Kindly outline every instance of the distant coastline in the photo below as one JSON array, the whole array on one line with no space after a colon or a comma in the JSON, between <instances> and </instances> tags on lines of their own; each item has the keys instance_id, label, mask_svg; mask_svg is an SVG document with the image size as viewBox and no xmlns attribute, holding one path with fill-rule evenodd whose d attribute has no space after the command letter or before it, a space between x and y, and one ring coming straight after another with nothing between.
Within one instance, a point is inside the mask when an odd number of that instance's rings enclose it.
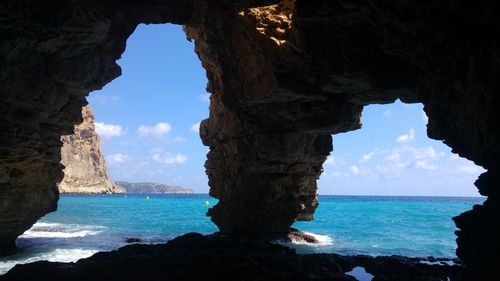
<instances>
[{"instance_id":1,"label":"distant coastline","mask_svg":"<svg viewBox=\"0 0 500 281\"><path fill-rule=\"evenodd\" d=\"M124 189L126 193L131 194L194 194L194 189L185 188L177 186L172 186L164 184L145 182L134 182L136 183L121 181L114 182L119 186Z\"/></svg>"}]
</instances>

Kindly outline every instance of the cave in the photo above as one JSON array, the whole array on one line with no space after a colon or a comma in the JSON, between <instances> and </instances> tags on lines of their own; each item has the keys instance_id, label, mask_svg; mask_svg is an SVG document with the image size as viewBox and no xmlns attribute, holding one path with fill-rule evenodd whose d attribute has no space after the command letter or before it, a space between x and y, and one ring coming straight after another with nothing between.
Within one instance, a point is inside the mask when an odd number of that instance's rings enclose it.
<instances>
[{"instance_id":1,"label":"cave","mask_svg":"<svg viewBox=\"0 0 500 281\"><path fill-rule=\"evenodd\" d=\"M500 8L497 3L465 1L432 2L412 1L324 1L288 0L202 1L180 0L148 1L67 1L31 2L6 0L0 4L0 63L0 90L2 102L0 106L0 248L5 251L15 246L15 239L46 213L56 210L58 195L56 184L64 177L60 160L61 136L71 134L74 126L82 121L81 110L89 93L102 87L121 73L116 61L124 51L126 41L138 24L167 23L182 24L189 39L195 41L195 50L206 71L208 81L207 90L211 93L209 118L201 122L200 133L203 143L210 148L205 166L209 179L210 195L220 200L208 213L223 234L257 237L287 233L292 222L311 219L317 206L316 190L323 163L332 149L331 135L360 128L362 106L399 100L406 102L421 102L429 119L427 135L452 147L452 151L487 169L475 183L486 202L454 218L457 228L457 255L468 267L484 271L494 270L500 263L499 254L500 248L498 218L500 211L498 192L499 127L495 117L499 102L500 52L498 38L500 27Z\"/></svg>"}]
</instances>

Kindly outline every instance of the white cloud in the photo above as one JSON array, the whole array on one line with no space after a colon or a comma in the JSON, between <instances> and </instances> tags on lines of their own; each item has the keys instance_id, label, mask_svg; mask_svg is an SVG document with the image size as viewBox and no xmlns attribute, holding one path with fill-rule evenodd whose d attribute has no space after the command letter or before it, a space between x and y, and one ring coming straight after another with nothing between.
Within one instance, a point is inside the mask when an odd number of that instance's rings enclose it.
<instances>
[{"instance_id":1,"label":"white cloud","mask_svg":"<svg viewBox=\"0 0 500 281\"><path fill-rule=\"evenodd\" d=\"M396 147L388 151L380 151L379 154L386 155L384 158L386 162L376 167L379 172L398 174L402 172L402 169L409 169L414 168L418 169L435 170L440 167L436 164L443 155L445 155L444 152L438 152L431 146L419 148L406 145L400 147Z\"/></svg>"},{"instance_id":2,"label":"white cloud","mask_svg":"<svg viewBox=\"0 0 500 281\"><path fill-rule=\"evenodd\" d=\"M368 153L362 156L362 157L359 161L360 163L364 163L369 161L373 156L376 153L372 152L369 152L371 153Z\"/></svg>"},{"instance_id":3,"label":"white cloud","mask_svg":"<svg viewBox=\"0 0 500 281\"><path fill-rule=\"evenodd\" d=\"M199 123L193 124L190 128L190 130L195 133L199 133L200 127L200 123L202 122L197 122Z\"/></svg>"},{"instance_id":4,"label":"white cloud","mask_svg":"<svg viewBox=\"0 0 500 281\"><path fill-rule=\"evenodd\" d=\"M348 167L348 169L352 177L358 177L363 180L367 180L368 178L372 177L372 173L370 168L364 166L360 166L352 165ZM346 172L347 176L348 175L350 174Z\"/></svg>"},{"instance_id":5,"label":"white cloud","mask_svg":"<svg viewBox=\"0 0 500 281\"><path fill-rule=\"evenodd\" d=\"M399 160L401 157L400 153L398 151L394 151L394 149L389 155L385 157L386 160L391 161L399 161Z\"/></svg>"},{"instance_id":6,"label":"white cloud","mask_svg":"<svg viewBox=\"0 0 500 281\"><path fill-rule=\"evenodd\" d=\"M139 127L137 131L139 135L139 137L148 139L150 140L165 141L168 134L172 129L172 126L167 122L160 122L153 126L142 125L140 126Z\"/></svg>"},{"instance_id":7,"label":"white cloud","mask_svg":"<svg viewBox=\"0 0 500 281\"><path fill-rule=\"evenodd\" d=\"M117 154L112 154L107 156L106 159L109 163L122 163L126 161L130 158L128 155L120 153L115 153Z\"/></svg>"},{"instance_id":8,"label":"white cloud","mask_svg":"<svg viewBox=\"0 0 500 281\"><path fill-rule=\"evenodd\" d=\"M200 93L199 98L201 101L209 103L210 101L210 94L208 93L203 93L205 94L201 94Z\"/></svg>"},{"instance_id":9,"label":"white cloud","mask_svg":"<svg viewBox=\"0 0 500 281\"><path fill-rule=\"evenodd\" d=\"M332 156L328 156L325 162L324 161L324 165L335 165L336 162L334 157Z\"/></svg>"},{"instance_id":10,"label":"white cloud","mask_svg":"<svg viewBox=\"0 0 500 281\"><path fill-rule=\"evenodd\" d=\"M360 169L356 166L350 166L349 169L351 172L351 173L356 174L360 173Z\"/></svg>"},{"instance_id":11,"label":"white cloud","mask_svg":"<svg viewBox=\"0 0 500 281\"><path fill-rule=\"evenodd\" d=\"M101 122L95 122L95 128L98 135L104 138L109 138L122 136L126 133L122 126L118 125L108 124Z\"/></svg>"},{"instance_id":12,"label":"white cloud","mask_svg":"<svg viewBox=\"0 0 500 281\"><path fill-rule=\"evenodd\" d=\"M177 164L182 164L186 162L187 158L185 155L178 153L174 155L168 152L164 153L163 154L162 149L155 149L151 151L152 155L152 159L157 162L166 164L170 165Z\"/></svg>"},{"instance_id":13,"label":"white cloud","mask_svg":"<svg viewBox=\"0 0 500 281\"><path fill-rule=\"evenodd\" d=\"M397 136L396 142L400 142L400 143L412 141L415 137L415 131L413 128L406 134L402 135L398 137Z\"/></svg>"},{"instance_id":14,"label":"white cloud","mask_svg":"<svg viewBox=\"0 0 500 281\"><path fill-rule=\"evenodd\" d=\"M428 123L428 117L425 112L426 111L422 111L422 120L426 123Z\"/></svg>"},{"instance_id":15,"label":"white cloud","mask_svg":"<svg viewBox=\"0 0 500 281\"><path fill-rule=\"evenodd\" d=\"M416 160L417 159L422 159L429 158L433 159L441 156L445 156L443 152L437 153L434 149L434 148L430 146L428 147L417 149L418 148L408 147L408 148L413 154Z\"/></svg>"},{"instance_id":16,"label":"white cloud","mask_svg":"<svg viewBox=\"0 0 500 281\"><path fill-rule=\"evenodd\" d=\"M360 152L356 147L347 145L347 149L342 151L345 140L336 147L335 158L329 159L325 162L324 171L318 183L322 187L321 193L345 194L404 195L456 195L465 196L476 195L476 190L472 184L485 169L451 152L450 148L439 142L432 143L425 136L425 122L429 122L421 104L415 107L405 106L403 113L414 114L407 121L413 120L415 124L407 124L406 128L389 136L391 143L385 143L385 147L381 147L375 139L362 144L366 148ZM393 108L383 108L376 110L377 118L389 121L399 116L399 109ZM366 133L367 138L376 138L373 134ZM342 142L342 134L334 137ZM365 118L371 118L367 111ZM325 165L329 163L335 163L335 166Z\"/></svg>"},{"instance_id":17,"label":"white cloud","mask_svg":"<svg viewBox=\"0 0 500 281\"><path fill-rule=\"evenodd\" d=\"M418 160L420 161L416 161L415 166L417 168L422 169L433 170L438 169L438 166L431 164L426 161L422 160Z\"/></svg>"}]
</instances>

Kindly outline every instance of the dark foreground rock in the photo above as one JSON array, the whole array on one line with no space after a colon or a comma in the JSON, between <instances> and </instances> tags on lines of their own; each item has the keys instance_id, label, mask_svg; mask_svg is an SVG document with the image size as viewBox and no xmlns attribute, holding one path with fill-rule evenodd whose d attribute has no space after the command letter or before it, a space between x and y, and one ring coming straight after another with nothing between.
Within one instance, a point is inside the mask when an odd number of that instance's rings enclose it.
<instances>
[{"instance_id":1,"label":"dark foreground rock","mask_svg":"<svg viewBox=\"0 0 500 281\"><path fill-rule=\"evenodd\" d=\"M98 253L91 257L74 263L58 263L43 261L14 267L11 271L0 277L0 281L21 280L48 280L52 281L65 280L149 280L310 280L357 280L353 277L345 274L358 266L364 267L366 271L374 275L373 281L388 280L440 280L447 281L480 280L484 281L497 279L469 271L459 265L445 265L451 260L425 259L420 259L395 256L387 257L351 256L343 256L332 254L318 254L298 255L292 249L260 240L252 240L240 237L230 237L217 234L206 236L195 233L189 233L165 244L151 245L138 244L126 246L115 251ZM425 264L431 262L437 264Z\"/></svg>"},{"instance_id":2,"label":"dark foreground rock","mask_svg":"<svg viewBox=\"0 0 500 281\"><path fill-rule=\"evenodd\" d=\"M145 242L142 239L134 237L128 237L130 238L126 238L123 240L127 243L140 243Z\"/></svg>"}]
</instances>

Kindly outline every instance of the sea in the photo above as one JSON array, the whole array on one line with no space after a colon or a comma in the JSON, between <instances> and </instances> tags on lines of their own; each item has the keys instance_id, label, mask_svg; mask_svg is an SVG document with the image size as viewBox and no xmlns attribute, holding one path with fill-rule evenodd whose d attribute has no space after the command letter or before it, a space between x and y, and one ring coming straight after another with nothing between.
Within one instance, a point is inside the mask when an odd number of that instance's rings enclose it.
<instances>
[{"instance_id":1,"label":"sea","mask_svg":"<svg viewBox=\"0 0 500 281\"><path fill-rule=\"evenodd\" d=\"M17 240L18 251L10 255L0 257L0 275L5 273L16 264L45 260L63 262L73 262L92 255L100 251L108 251L127 245L127 239L138 239L143 243L163 243L180 235L190 232L209 234L218 230L206 215L207 209L218 202L205 194L177 195L144 194L138 195L126 194L115 195L62 195L59 201L58 210L45 216L21 236ZM381 196L335 196L319 195L320 204L312 222L297 222L292 226L316 237L321 243L312 245L301 241L288 242L276 241L294 249L300 253L336 253L346 255L362 254L369 255L402 255L416 257L439 257L454 258L456 246L454 232L456 228L451 218L471 208L474 204L483 204L484 198L446 197L403 197Z\"/></svg>"}]
</instances>

